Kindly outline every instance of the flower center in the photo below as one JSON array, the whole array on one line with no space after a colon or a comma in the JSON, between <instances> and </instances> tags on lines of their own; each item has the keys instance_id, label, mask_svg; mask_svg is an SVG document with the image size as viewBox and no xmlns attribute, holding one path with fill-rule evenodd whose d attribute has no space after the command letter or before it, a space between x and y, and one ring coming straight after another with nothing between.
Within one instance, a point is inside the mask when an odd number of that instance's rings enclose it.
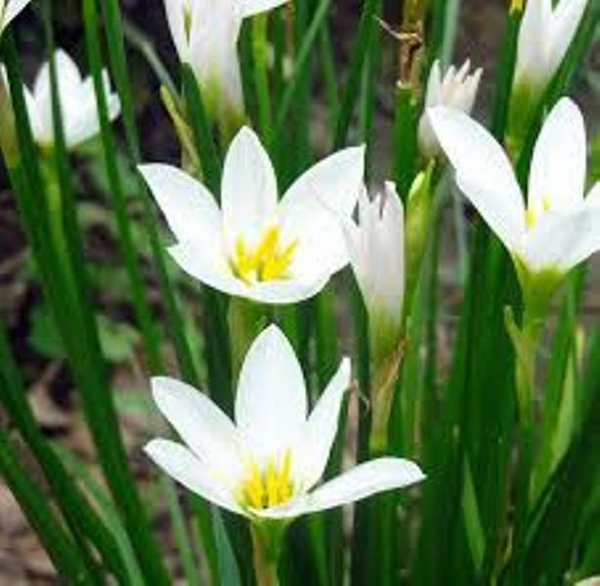
<instances>
[{"instance_id":1,"label":"flower center","mask_svg":"<svg viewBox=\"0 0 600 586\"><path fill-rule=\"evenodd\" d=\"M290 473L291 469L291 453L288 449L281 463L277 465L274 460L270 461L264 470L260 470L256 462L252 461L248 464L248 473L240 488L240 499L243 505L256 509L263 509L268 508L286 503L292 496L294 488Z\"/></svg>"},{"instance_id":2,"label":"flower center","mask_svg":"<svg viewBox=\"0 0 600 586\"><path fill-rule=\"evenodd\" d=\"M271 226L264 233L257 246L253 249L249 248L241 237L237 239L233 256L230 260L230 265L235 275L249 285L259 282L290 278L289 269L298 243L296 239L282 247L279 227Z\"/></svg>"},{"instance_id":3,"label":"flower center","mask_svg":"<svg viewBox=\"0 0 600 586\"><path fill-rule=\"evenodd\" d=\"M541 209L538 208L530 207L526 210L525 219L527 229L530 230L535 226L540 216L550 211L550 201L547 195L543 195L541 203Z\"/></svg>"}]
</instances>

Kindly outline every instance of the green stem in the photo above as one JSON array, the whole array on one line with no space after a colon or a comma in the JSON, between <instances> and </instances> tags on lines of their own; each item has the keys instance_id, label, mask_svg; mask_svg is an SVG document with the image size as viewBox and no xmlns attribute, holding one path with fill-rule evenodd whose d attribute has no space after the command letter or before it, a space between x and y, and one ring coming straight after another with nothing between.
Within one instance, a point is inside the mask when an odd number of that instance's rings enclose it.
<instances>
[{"instance_id":1,"label":"green stem","mask_svg":"<svg viewBox=\"0 0 600 586\"><path fill-rule=\"evenodd\" d=\"M539 340L544 321L536 315L532 315L526 308L521 328L517 329L512 321L512 312L507 317L507 327L511 336L516 355L515 366L515 380L519 417L519 431L518 435L519 457L515 484L515 512L514 535L510 573L514 583L519 583L523 574L523 559L527 527L527 521L530 510L530 498L531 482L535 452L535 420L534 399L536 362Z\"/></svg>"},{"instance_id":2,"label":"green stem","mask_svg":"<svg viewBox=\"0 0 600 586\"><path fill-rule=\"evenodd\" d=\"M284 526L277 522L261 525L252 524L251 529L253 549L253 560L257 586L279 586L278 567L282 551Z\"/></svg>"},{"instance_id":3,"label":"green stem","mask_svg":"<svg viewBox=\"0 0 600 586\"><path fill-rule=\"evenodd\" d=\"M256 15L252 22L252 42L254 65L255 83L258 107L258 113L260 133L266 146L271 146L273 131L271 103L269 84L269 78L267 68L267 49L268 45L267 32L267 14Z\"/></svg>"}]
</instances>

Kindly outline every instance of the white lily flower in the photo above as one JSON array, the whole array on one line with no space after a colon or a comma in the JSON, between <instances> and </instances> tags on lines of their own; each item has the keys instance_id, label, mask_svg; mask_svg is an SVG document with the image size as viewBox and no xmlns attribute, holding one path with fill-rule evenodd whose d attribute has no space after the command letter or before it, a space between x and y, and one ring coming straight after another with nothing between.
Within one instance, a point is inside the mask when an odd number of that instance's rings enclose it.
<instances>
[{"instance_id":1,"label":"white lily flower","mask_svg":"<svg viewBox=\"0 0 600 586\"><path fill-rule=\"evenodd\" d=\"M245 127L241 129L230 145L225 161L221 189L221 210L217 205L213 196L204 186L189 175L174 167L160 164L142 165L140 170L162 210L177 241L169 250L176 262L187 272L207 285L231 295L269 304L294 303L317 294L333 275L349 262L342 229L336 216L350 217L362 186L364 167L364 147L358 147L342 150L321 161L302 175L290 188L279 202L275 172L267 154L254 132ZM321 204L322 198L331 209Z\"/></svg>"},{"instance_id":2,"label":"white lily flower","mask_svg":"<svg viewBox=\"0 0 600 586\"><path fill-rule=\"evenodd\" d=\"M419 148L424 156L432 158L439 154L440 146L428 116L428 109L437 106L446 106L470 114L474 105L483 71L480 67L470 74L471 67L470 60L466 60L458 71L454 66L450 66L443 75L439 59L432 64L428 80L425 98L425 109L420 119L418 133Z\"/></svg>"},{"instance_id":3,"label":"white lily flower","mask_svg":"<svg viewBox=\"0 0 600 586\"><path fill-rule=\"evenodd\" d=\"M561 64L573 40L583 16L588 0L561 0L553 3L553 0L527 0L519 32L515 76L515 87L524 86L531 88L536 95L543 93L547 85L551 81Z\"/></svg>"},{"instance_id":4,"label":"white lily flower","mask_svg":"<svg viewBox=\"0 0 600 586\"><path fill-rule=\"evenodd\" d=\"M243 19L278 7L289 0L199 0L165 0L166 13L171 33L180 61L190 65L202 89L205 102L209 114L221 120L226 119L232 115L239 118L243 115L244 107L239 60L237 52L237 43Z\"/></svg>"},{"instance_id":5,"label":"white lily flower","mask_svg":"<svg viewBox=\"0 0 600 586\"><path fill-rule=\"evenodd\" d=\"M403 207L394 183L387 181L384 191L370 201L365 189L358 200L358 225L351 220L344 222L344 228L351 264L368 311L370 326L376 338L386 345L388 341L393 345L397 344L402 322L402 310L405 282L405 262L404 217Z\"/></svg>"},{"instance_id":6,"label":"white lily flower","mask_svg":"<svg viewBox=\"0 0 600 586\"><path fill-rule=\"evenodd\" d=\"M18 14L28 5L31 0L0 0L0 35Z\"/></svg>"},{"instance_id":7,"label":"white lily flower","mask_svg":"<svg viewBox=\"0 0 600 586\"><path fill-rule=\"evenodd\" d=\"M443 148L455 169L457 184L514 257L518 270L522 264L529 275L542 273L562 275L600 248L600 187L598 183L588 196L584 197L586 174L586 135L583 117L577 105L568 98L563 98L555 106L546 120L536 143L531 165L526 205L509 159L502 148L486 129L462 113L445 108L435 108L430 111L431 120Z\"/></svg>"},{"instance_id":8,"label":"white lily flower","mask_svg":"<svg viewBox=\"0 0 600 586\"><path fill-rule=\"evenodd\" d=\"M92 77L83 78L76 64L65 51L58 49L55 53L56 73L66 145L70 150L100 133L100 124L93 81ZM49 63L45 63L36 77L32 92L25 88L25 97L29 116L35 141L42 147L51 147L54 143L54 124L52 106L50 67ZM120 115L120 103L119 96L111 91L108 73L105 69L102 73L105 96L107 101L109 117L112 121Z\"/></svg>"},{"instance_id":9,"label":"white lily flower","mask_svg":"<svg viewBox=\"0 0 600 586\"><path fill-rule=\"evenodd\" d=\"M251 519L289 519L353 502L382 491L408 486L422 480L424 476L416 464L403 459L387 457L363 463L314 489L325 469L336 434L343 397L350 384L350 362L345 358L310 414L307 413L307 393L301 367L289 342L276 326L269 326L252 344L241 369L235 403L235 424L201 392L173 379L157 378L152 381L154 398L159 408L187 445L164 439L154 439L145 446L146 453L167 473L189 489L219 506Z\"/></svg>"}]
</instances>

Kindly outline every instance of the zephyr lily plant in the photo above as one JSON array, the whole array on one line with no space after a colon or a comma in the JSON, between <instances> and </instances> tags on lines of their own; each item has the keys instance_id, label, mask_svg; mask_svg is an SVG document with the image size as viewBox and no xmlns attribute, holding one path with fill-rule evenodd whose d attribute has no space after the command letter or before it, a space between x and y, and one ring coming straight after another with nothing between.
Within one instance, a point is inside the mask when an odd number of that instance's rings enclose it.
<instances>
[{"instance_id":1,"label":"zephyr lily plant","mask_svg":"<svg viewBox=\"0 0 600 586\"><path fill-rule=\"evenodd\" d=\"M83 78L76 63L64 50L58 49L54 55L56 66L57 84L67 147L71 149L96 136L100 130L100 125L95 92L92 77ZM34 139L41 148L52 148L54 141L54 126L51 85L50 64L45 62L36 77L32 91L24 87L27 107ZM107 71L103 69L102 76L110 120L114 120L119 116L121 108L119 96L111 91L109 76Z\"/></svg>"},{"instance_id":2,"label":"zephyr lily plant","mask_svg":"<svg viewBox=\"0 0 600 586\"><path fill-rule=\"evenodd\" d=\"M358 201L358 224L349 219L343 224L351 265L367 309L375 354L381 356L387 355L398 343L402 326L404 289L405 283L404 228L403 207L393 182L387 182L383 191L370 200L366 190L362 191Z\"/></svg>"},{"instance_id":3,"label":"zephyr lily plant","mask_svg":"<svg viewBox=\"0 0 600 586\"><path fill-rule=\"evenodd\" d=\"M519 147L518 138L529 126L536 107L564 59L579 27L589 0L561 0L553 3L553 0L527 0L519 31L513 87L510 103L509 131L511 146Z\"/></svg>"},{"instance_id":4,"label":"zephyr lily plant","mask_svg":"<svg viewBox=\"0 0 600 586\"><path fill-rule=\"evenodd\" d=\"M574 38L589 0L560 0L556 3L551 0L527 0L519 30L517 56L514 78L515 87L526 86L538 97L543 93L547 85L554 76L562 62Z\"/></svg>"},{"instance_id":5,"label":"zephyr lily plant","mask_svg":"<svg viewBox=\"0 0 600 586\"><path fill-rule=\"evenodd\" d=\"M279 202L276 176L268 155L253 131L244 127L231 143L225 160L221 190L221 210L214 197L201 183L175 167L159 164L141 165L140 169L178 242L168 250L177 263L189 274L217 290L254 301L270 304L294 303L313 296L321 290L333 275L349 262L343 232L336 214L347 218L351 215L362 187L364 168L364 147L349 148L336 153L321 161L299 177Z\"/></svg>"},{"instance_id":6,"label":"zephyr lily plant","mask_svg":"<svg viewBox=\"0 0 600 586\"><path fill-rule=\"evenodd\" d=\"M403 322L403 302L405 283L405 252L404 211L394 183L387 182L383 191L370 201L365 188L358 200L358 225L349 219L343 223L352 268L361 292L368 314L373 384L371 391L372 403L372 419L371 450L376 451L385 450L387 442L387 428L392 403L394 383L400 362Z\"/></svg>"},{"instance_id":7,"label":"zephyr lily plant","mask_svg":"<svg viewBox=\"0 0 600 586\"><path fill-rule=\"evenodd\" d=\"M252 344L241 368L235 402L235 424L201 392L176 380L156 377L152 382L153 394L158 407L186 444L185 446L167 439L153 439L145 448L146 453L167 473L188 488L214 504L248 518L255 524L278 520L286 522L300 516L347 504L380 492L408 486L423 480L424 476L417 464L403 459L387 457L366 462L315 488L324 473L336 435L342 401L350 383L350 360L344 359L309 415L306 388L301 367L289 342L278 328L272 324Z\"/></svg>"},{"instance_id":8,"label":"zephyr lily plant","mask_svg":"<svg viewBox=\"0 0 600 586\"><path fill-rule=\"evenodd\" d=\"M543 304L569 270L586 259L600 248L600 188L597 184L585 198L587 142L584 121L578 106L568 98L563 98L553 109L546 120L536 143L530 170L527 201L526 205L511 164L505 152L487 130L464 114L447 108L435 108L430 111L431 120L443 148L455 170L457 184L511 253L526 298Z\"/></svg>"},{"instance_id":9,"label":"zephyr lily plant","mask_svg":"<svg viewBox=\"0 0 600 586\"><path fill-rule=\"evenodd\" d=\"M29 4L31 0L0 0L0 35L18 14Z\"/></svg>"},{"instance_id":10,"label":"zephyr lily plant","mask_svg":"<svg viewBox=\"0 0 600 586\"><path fill-rule=\"evenodd\" d=\"M466 60L458 70L452 65L443 73L439 58L432 64L427 85L425 99L425 110L420 118L418 133L419 147L422 154L431 159L439 154L440 146L428 116L428 109L437 106L446 106L470 114L474 105L483 71L481 67L470 73L471 65L470 60Z\"/></svg>"},{"instance_id":11,"label":"zephyr lily plant","mask_svg":"<svg viewBox=\"0 0 600 586\"><path fill-rule=\"evenodd\" d=\"M227 127L231 125L231 121L242 121L244 116L244 104L239 61L237 51L237 44L243 19L271 10L287 2L287 0L220 0L216 2L209 0L165 0L165 7L170 30L180 61L190 65L201 87L208 113L223 126Z\"/></svg>"}]
</instances>

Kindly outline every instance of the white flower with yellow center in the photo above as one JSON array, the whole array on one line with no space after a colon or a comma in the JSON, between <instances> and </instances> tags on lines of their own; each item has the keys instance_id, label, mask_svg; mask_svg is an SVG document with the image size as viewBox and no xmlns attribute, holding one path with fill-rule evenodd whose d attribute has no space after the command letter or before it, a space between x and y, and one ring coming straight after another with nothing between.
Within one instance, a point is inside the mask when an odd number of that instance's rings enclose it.
<instances>
[{"instance_id":1,"label":"white flower with yellow center","mask_svg":"<svg viewBox=\"0 0 600 586\"><path fill-rule=\"evenodd\" d=\"M100 125L97 102L92 77L83 78L76 64L66 52L60 49L55 52L54 57L56 65L57 84L66 144L68 148L73 148L94 137L100 132ZM32 93L25 87L25 97L33 134L36 143L42 147L51 147L54 143L54 123L50 71L50 63L45 63L36 77ZM110 120L114 120L120 113L120 101L117 94L111 92L109 77L107 71L102 71L103 82Z\"/></svg>"},{"instance_id":2,"label":"white flower with yellow center","mask_svg":"<svg viewBox=\"0 0 600 586\"><path fill-rule=\"evenodd\" d=\"M233 140L225 159L221 189L221 210L217 205L213 196L203 185L184 172L172 166L157 164L141 165L140 169L178 242L169 249L176 262L187 272L209 286L229 294L269 304L294 303L313 296L323 288L331 276L347 264L348 258L343 234L337 215L350 218L362 186L364 167L364 147L359 147L342 150L321 161L302 175L290 188L279 202L275 173L267 154L254 132L244 127Z\"/></svg>"},{"instance_id":3,"label":"white flower with yellow center","mask_svg":"<svg viewBox=\"0 0 600 586\"><path fill-rule=\"evenodd\" d=\"M270 326L253 342L241 369L235 403L235 424L202 393L178 381L164 378L152 379L153 394L159 408L187 445L164 439L154 439L145 446L146 453L167 473L189 489L221 507L254 520L267 519L289 519L356 501L382 491L408 486L422 480L424 476L416 464L399 458L385 457L366 462L315 488L324 473L336 434L342 401L350 382L350 362L345 358L309 416L306 389L300 365L289 342L276 326Z\"/></svg>"},{"instance_id":4,"label":"white flower with yellow center","mask_svg":"<svg viewBox=\"0 0 600 586\"><path fill-rule=\"evenodd\" d=\"M467 59L458 71L454 66L450 66L443 75L439 59L433 63L429 76L425 98L425 109L419 123L418 136L420 149L423 155L430 158L439 154L440 146L431 125L428 114L428 109L437 106L447 106L470 114L474 105L483 71L480 67L470 74L471 65Z\"/></svg>"},{"instance_id":5,"label":"white flower with yellow center","mask_svg":"<svg viewBox=\"0 0 600 586\"><path fill-rule=\"evenodd\" d=\"M431 120L443 148L456 171L456 183L511 253L523 278L522 268L530 275L545 273L561 276L600 248L600 189L599 184L585 197L587 143L584 121L578 106L568 98L562 98L553 109L544 124L534 149L529 178L527 206L510 162L503 149L483 127L462 113L444 108L435 108L430 111Z\"/></svg>"},{"instance_id":6,"label":"white flower with yellow center","mask_svg":"<svg viewBox=\"0 0 600 586\"><path fill-rule=\"evenodd\" d=\"M244 110L240 68L237 50L237 43L243 19L276 8L288 0L165 0L166 13L171 33L180 61L190 65L202 89L206 107L210 115L222 119L233 115L239 117L243 114Z\"/></svg>"},{"instance_id":7,"label":"white flower with yellow center","mask_svg":"<svg viewBox=\"0 0 600 586\"><path fill-rule=\"evenodd\" d=\"M0 0L0 35L10 23L29 3L32 0Z\"/></svg>"},{"instance_id":8,"label":"white flower with yellow center","mask_svg":"<svg viewBox=\"0 0 600 586\"><path fill-rule=\"evenodd\" d=\"M542 94L560 66L574 38L589 0L561 0L553 3L553 0L527 0L519 31L516 65L515 70L515 87L527 86L537 95Z\"/></svg>"}]
</instances>

